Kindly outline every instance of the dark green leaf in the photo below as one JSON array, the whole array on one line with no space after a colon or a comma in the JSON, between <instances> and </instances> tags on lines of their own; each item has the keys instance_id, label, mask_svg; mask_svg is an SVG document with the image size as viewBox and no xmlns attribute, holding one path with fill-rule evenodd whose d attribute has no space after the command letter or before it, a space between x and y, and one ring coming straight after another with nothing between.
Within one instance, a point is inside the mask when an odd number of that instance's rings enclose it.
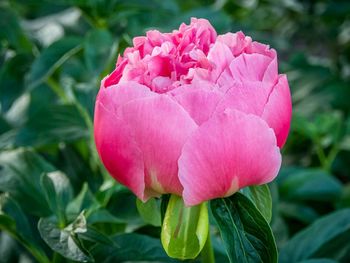
<instances>
[{"instance_id":1,"label":"dark green leaf","mask_svg":"<svg viewBox=\"0 0 350 263\"><path fill-rule=\"evenodd\" d=\"M295 201L296 200L303 200L326 201L335 200L339 198L341 194L341 184L338 179L325 172L321 170L292 168L282 170L279 176L277 181L279 185L279 189L281 197L282 198Z\"/></svg>"},{"instance_id":2,"label":"dark green leaf","mask_svg":"<svg viewBox=\"0 0 350 263\"><path fill-rule=\"evenodd\" d=\"M41 180L41 184L47 201L53 213L58 217L60 224L65 224L65 210L67 205L70 201L72 199L73 193L69 180L64 174L58 171L47 173L42 175Z\"/></svg>"},{"instance_id":3,"label":"dark green leaf","mask_svg":"<svg viewBox=\"0 0 350 263\"><path fill-rule=\"evenodd\" d=\"M48 262L46 255L42 248L40 240L38 236L37 230L33 228L28 219L26 215L21 209L17 203L13 200L6 194L2 194L0 197L0 229L6 231L10 234L16 239L31 252L34 257L40 262Z\"/></svg>"},{"instance_id":4,"label":"dark green leaf","mask_svg":"<svg viewBox=\"0 0 350 263\"><path fill-rule=\"evenodd\" d=\"M296 219L304 223L309 224L315 221L319 216L319 215L315 210L315 209L302 203L300 203L284 202L282 201L277 204L277 207L281 215L288 218Z\"/></svg>"},{"instance_id":5,"label":"dark green leaf","mask_svg":"<svg viewBox=\"0 0 350 263\"><path fill-rule=\"evenodd\" d=\"M97 29L96 30L89 32L85 40L84 45L84 56L87 67L91 72L97 75L101 73L110 63L114 58L116 51L117 46L114 42L111 34L107 30Z\"/></svg>"},{"instance_id":6,"label":"dark green leaf","mask_svg":"<svg viewBox=\"0 0 350 263\"><path fill-rule=\"evenodd\" d=\"M70 225L63 229L60 229L57 224L58 222L52 218L41 218L38 224L38 228L41 236L50 248L60 254L66 258L76 261L83 262L94 261L84 250L81 246L79 241L76 235L77 232L86 232L85 226L77 225Z\"/></svg>"},{"instance_id":7,"label":"dark green leaf","mask_svg":"<svg viewBox=\"0 0 350 263\"><path fill-rule=\"evenodd\" d=\"M26 55L22 54L18 54L13 57L7 60L3 66L1 66L0 73L0 92L1 96L0 97L1 111L5 112L9 110L13 102L23 93L24 89L24 75L28 72L32 58L33 57Z\"/></svg>"},{"instance_id":8,"label":"dark green leaf","mask_svg":"<svg viewBox=\"0 0 350 263\"><path fill-rule=\"evenodd\" d=\"M54 73L56 69L60 67L65 61L78 52L82 49L82 38L73 37L68 37L60 40L54 43L43 51L36 59L33 64L29 73L28 80L28 85L29 89L34 88Z\"/></svg>"},{"instance_id":9,"label":"dark green leaf","mask_svg":"<svg viewBox=\"0 0 350 263\"><path fill-rule=\"evenodd\" d=\"M319 258L321 259L314 259L304 260L297 263L335 263L339 262L334 260L323 258L325 259Z\"/></svg>"},{"instance_id":10,"label":"dark green leaf","mask_svg":"<svg viewBox=\"0 0 350 263\"><path fill-rule=\"evenodd\" d=\"M79 214L81 211L86 210L94 210L100 206L99 204L89 189L88 185L85 183L82 188L80 192L75 198L75 199L70 202L67 206L66 210L67 214Z\"/></svg>"},{"instance_id":11,"label":"dark green leaf","mask_svg":"<svg viewBox=\"0 0 350 263\"><path fill-rule=\"evenodd\" d=\"M267 222L271 222L272 212L272 199L271 194L269 188L267 184L263 185L255 186L252 186L244 188L242 192L249 198L251 199L258 209L262 215L263 215Z\"/></svg>"},{"instance_id":12,"label":"dark green leaf","mask_svg":"<svg viewBox=\"0 0 350 263\"><path fill-rule=\"evenodd\" d=\"M266 262L270 263L277 262L277 249L271 229L269 225L254 204L246 197L240 193L236 193L230 197L221 199L215 199L210 202L213 215L217 223L229 256L230 262Z\"/></svg>"},{"instance_id":13,"label":"dark green leaf","mask_svg":"<svg viewBox=\"0 0 350 263\"><path fill-rule=\"evenodd\" d=\"M48 173L56 170L54 167L38 155L33 152L28 150L18 149L19 150L3 152L0 155L0 163L2 167L0 171L0 190L3 191L9 192L11 195L21 206L28 213L40 216L46 216L50 214L50 211L40 184L40 178L43 173Z\"/></svg>"},{"instance_id":14,"label":"dark green leaf","mask_svg":"<svg viewBox=\"0 0 350 263\"><path fill-rule=\"evenodd\" d=\"M40 110L30 118L25 127L20 129L16 137L16 144L22 146L32 145L33 146L40 146L50 144L58 143L62 141L72 141L83 138L87 138L89 134L87 127L79 112L75 106L71 105L53 105L48 108L44 108Z\"/></svg>"},{"instance_id":15,"label":"dark green leaf","mask_svg":"<svg viewBox=\"0 0 350 263\"><path fill-rule=\"evenodd\" d=\"M79 238L92 242L105 245L113 245L113 239L112 241L109 237L92 227L88 227L86 231L78 234Z\"/></svg>"},{"instance_id":16,"label":"dark green leaf","mask_svg":"<svg viewBox=\"0 0 350 263\"><path fill-rule=\"evenodd\" d=\"M95 258L96 262L105 263L109 263L129 261L150 261L171 262L175 262L166 255L159 240L155 238L153 238L143 235L136 234L132 233L133 234L125 234L117 235L113 237L114 245L109 245L109 246L100 244L95 247L91 252Z\"/></svg>"},{"instance_id":17,"label":"dark green leaf","mask_svg":"<svg viewBox=\"0 0 350 263\"><path fill-rule=\"evenodd\" d=\"M350 244L350 209L345 209L333 213L318 220L310 226L297 234L280 250L280 263L289 262L287 263L299 262L303 260L320 257L321 258L326 256L328 259L328 254L333 254L340 251L344 248L344 244Z\"/></svg>"},{"instance_id":18,"label":"dark green leaf","mask_svg":"<svg viewBox=\"0 0 350 263\"><path fill-rule=\"evenodd\" d=\"M14 11L4 5L0 5L0 18L1 16L0 25L0 40L5 40L9 42L10 46L22 51L31 52L32 50L32 45L28 38L20 26L19 20Z\"/></svg>"}]
</instances>

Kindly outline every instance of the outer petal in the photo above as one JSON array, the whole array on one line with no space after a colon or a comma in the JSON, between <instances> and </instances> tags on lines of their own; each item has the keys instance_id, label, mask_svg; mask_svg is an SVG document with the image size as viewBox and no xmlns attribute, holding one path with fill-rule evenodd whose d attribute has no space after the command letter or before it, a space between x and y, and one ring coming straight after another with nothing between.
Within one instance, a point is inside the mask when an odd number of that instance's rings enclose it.
<instances>
[{"instance_id":1,"label":"outer petal","mask_svg":"<svg viewBox=\"0 0 350 263\"><path fill-rule=\"evenodd\" d=\"M132 100L140 98L152 96L157 96L152 92L151 92L149 88L145 86L132 81L122 83L104 88L105 80L103 81L96 100L103 104L105 108L113 112L117 112L117 109L122 105Z\"/></svg>"},{"instance_id":2,"label":"outer petal","mask_svg":"<svg viewBox=\"0 0 350 263\"><path fill-rule=\"evenodd\" d=\"M285 143L289 132L291 119L292 109L292 104L289 86L286 75L281 75L278 82L270 95L267 103L263 112L262 117L269 125L274 131L276 135L277 139L277 145L281 148Z\"/></svg>"},{"instance_id":3,"label":"outer petal","mask_svg":"<svg viewBox=\"0 0 350 263\"><path fill-rule=\"evenodd\" d=\"M198 125L200 125L204 122L208 120L214 111L218 103L222 99L223 94L219 92L214 90L204 89L195 89L191 87L186 87L188 88L187 92L184 92L176 96L175 98L179 103L189 114Z\"/></svg>"},{"instance_id":4,"label":"outer petal","mask_svg":"<svg viewBox=\"0 0 350 263\"><path fill-rule=\"evenodd\" d=\"M246 82L240 83L242 82L233 82L231 87L226 93L222 101L218 105L216 111L218 112L222 112L228 108L238 110L247 113L251 113L259 116L263 113L264 107L268 98L269 90L263 87L263 83L258 81L252 82Z\"/></svg>"},{"instance_id":5,"label":"outer petal","mask_svg":"<svg viewBox=\"0 0 350 263\"><path fill-rule=\"evenodd\" d=\"M190 135L197 127L195 123L185 110L172 99L166 95L159 95L154 97L136 100L125 105L121 108L122 115L130 127L137 144L143 153L145 168L145 174L146 190L161 193L173 193L181 195L182 187L178 178L178 169L177 162L182 150L183 145Z\"/></svg>"},{"instance_id":6,"label":"outer petal","mask_svg":"<svg viewBox=\"0 0 350 263\"><path fill-rule=\"evenodd\" d=\"M246 54L244 53L233 60L231 64L230 63L230 68L232 75L235 79L254 81L266 81L270 83L274 83L277 79L278 75L277 63L276 58L272 58L264 55L255 53L253 54Z\"/></svg>"},{"instance_id":7,"label":"outer petal","mask_svg":"<svg viewBox=\"0 0 350 263\"><path fill-rule=\"evenodd\" d=\"M274 133L263 120L256 116L247 114L234 110L228 110L223 113L217 114L207 122L203 124L197 130L189 139L184 146L179 162L179 177L184 189L183 196L184 200L187 205L195 205L207 200L215 198L229 196L239 189L249 185L261 184L269 182L277 175L281 162L281 157L279 149L276 144L276 139Z\"/></svg>"},{"instance_id":8,"label":"outer petal","mask_svg":"<svg viewBox=\"0 0 350 263\"><path fill-rule=\"evenodd\" d=\"M142 200L146 200L148 198L144 194L145 185L144 176L144 168L142 154L140 150L132 139L130 131L123 121L119 118L111 111L107 109L101 102L97 101L95 107L94 134L96 146L98 152L104 165L111 175L118 181L129 188Z\"/></svg>"},{"instance_id":9,"label":"outer petal","mask_svg":"<svg viewBox=\"0 0 350 263\"><path fill-rule=\"evenodd\" d=\"M102 86L97 97L95 108L94 121L94 134L96 147L104 165L109 172L116 180L130 188L140 199L144 200L148 198L144 193L145 186L144 177L144 167L142 153L131 136L131 132L126 124L120 117L117 112L120 106L130 101L140 98L157 95L151 92L148 88L142 85L132 82L115 85L104 89L104 81L102 81Z\"/></svg>"}]
</instances>

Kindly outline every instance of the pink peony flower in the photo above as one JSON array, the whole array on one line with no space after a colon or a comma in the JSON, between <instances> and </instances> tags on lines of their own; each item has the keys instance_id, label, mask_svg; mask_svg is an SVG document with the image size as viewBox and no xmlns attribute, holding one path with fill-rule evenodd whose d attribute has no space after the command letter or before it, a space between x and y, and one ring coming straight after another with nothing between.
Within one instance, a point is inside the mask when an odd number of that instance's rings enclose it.
<instances>
[{"instance_id":1,"label":"pink peony flower","mask_svg":"<svg viewBox=\"0 0 350 263\"><path fill-rule=\"evenodd\" d=\"M190 26L183 24L171 33L162 33L156 30L148 31L145 37L136 37L133 41L134 46L126 49L123 56L119 56L115 70L103 80L96 101L94 127L95 140L98 152L106 168L115 179L129 188L141 199L145 201L150 197L168 193L182 195L187 205L195 205L207 200L231 195L243 187L268 183L276 177L281 164L280 148L284 145L289 131L291 118L291 100L287 77L278 73L276 52L268 46L251 40L241 32L218 35L207 20L192 18Z\"/></svg>"}]
</instances>

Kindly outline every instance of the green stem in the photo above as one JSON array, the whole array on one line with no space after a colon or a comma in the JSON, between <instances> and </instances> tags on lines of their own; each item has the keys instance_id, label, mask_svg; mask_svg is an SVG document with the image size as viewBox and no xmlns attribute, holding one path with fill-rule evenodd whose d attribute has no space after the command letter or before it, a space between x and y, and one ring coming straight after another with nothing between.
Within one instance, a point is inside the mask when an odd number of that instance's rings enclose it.
<instances>
[{"instance_id":1,"label":"green stem","mask_svg":"<svg viewBox=\"0 0 350 263\"><path fill-rule=\"evenodd\" d=\"M208 229L208 235L207 240L205 244L201 253L202 261L202 263L215 263L214 251L211 243L210 226Z\"/></svg>"}]
</instances>

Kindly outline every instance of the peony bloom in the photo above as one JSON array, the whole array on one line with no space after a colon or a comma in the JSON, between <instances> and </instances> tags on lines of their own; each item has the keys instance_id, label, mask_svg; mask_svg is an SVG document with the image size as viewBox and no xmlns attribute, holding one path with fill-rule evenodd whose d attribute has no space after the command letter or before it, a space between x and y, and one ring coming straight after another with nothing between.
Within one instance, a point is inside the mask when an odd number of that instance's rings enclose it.
<instances>
[{"instance_id":1,"label":"peony bloom","mask_svg":"<svg viewBox=\"0 0 350 263\"><path fill-rule=\"evenodd\" d=\"M125 49L123 56L119 56L115 70L103 80L96 101L94 127L95 140L98 152L106 168L115 179L129 188L141 199L145 201L150 197L170 193L183 196L186 205L195 205L207 200L231 195L243 187L268 183L276 177L281 164L280 148L284 145L290 128L291 112L291 100L287 77L278 73L276 51L263 44L255 42L241 32L218 35L208 20L192 18L190 25L183 24L171 33L162 33L156 30L148 31L146 36L133 38L133 47Z\"/></svg>"}]
</instances>

